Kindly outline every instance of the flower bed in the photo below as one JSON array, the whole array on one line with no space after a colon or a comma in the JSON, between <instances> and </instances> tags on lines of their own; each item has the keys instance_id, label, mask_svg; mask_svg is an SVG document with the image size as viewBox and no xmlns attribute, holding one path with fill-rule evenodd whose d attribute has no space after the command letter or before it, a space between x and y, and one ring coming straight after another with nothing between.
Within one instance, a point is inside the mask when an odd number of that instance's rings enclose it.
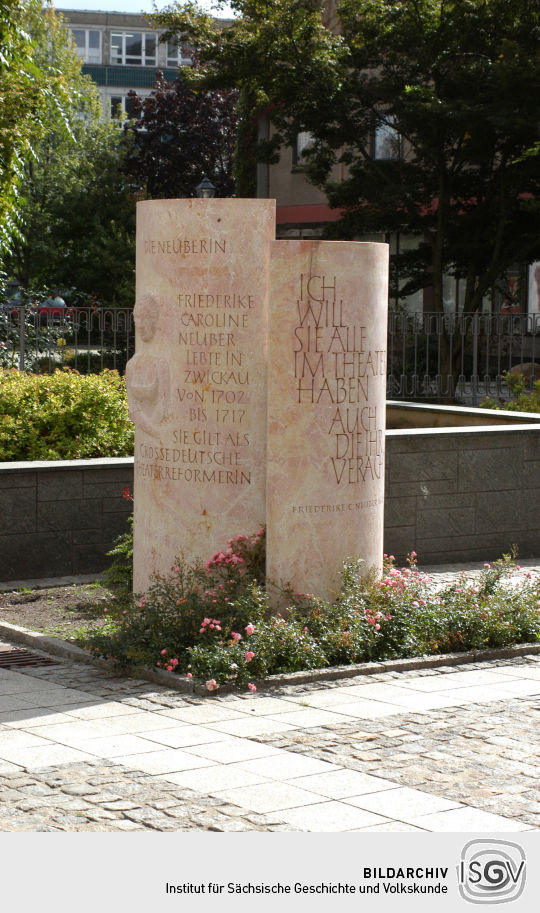
<instances>
[{"instance_id":1,"label":"flower bed","mask_svg":"<svg viewBox=\"0 0 540 913\"><path fill-rule=\"evenodd\" d=\"M105 609L110 619L105 628L89 637L87 647L97 654L112 659L121 665L142 664L205 682L208 691L214 691L224 684L242 684L254 691L254 681L275 674L380 660L502 647L540 641L540 580L527 573L523 584L512 586L513 560L509 555L491 565L486 563L478 584L467 582L464 575L442 589L435 587L429 577L418 570L414 551L405 567L397 568L393 556L386 556L383 577L371 573L361 576L362 562L352 559L344 565L341 591L335 601L328 602L309 594L280 591L282 611L272 614L264 574L264 529L251 536L238 536L205 564L175 563L167 577L158 578L146 595L135 600L119 600Z\"/></svg>"}]
</instances>

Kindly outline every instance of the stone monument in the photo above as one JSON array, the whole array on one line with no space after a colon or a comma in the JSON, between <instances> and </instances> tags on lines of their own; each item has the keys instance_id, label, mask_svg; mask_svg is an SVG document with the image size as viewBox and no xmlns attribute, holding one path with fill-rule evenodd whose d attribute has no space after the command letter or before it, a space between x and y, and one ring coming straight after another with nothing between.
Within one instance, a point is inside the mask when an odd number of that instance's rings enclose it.
<instances>
[{"instance_id":1,"label":"stone monument","mask_svg":"<svg viewBox=\"0 0 540 913\"><path fill-rule=\"evenodd\" d=\"M240 531L252 532L265 522L267 320L270 244L275 235L275 202L268 200L179 199L139 202L137 208L136 301L134 311L137 350L126 371L130 412L135 428L134 529L134 592L145 592L154 573L167 573L176 556L183 552L186 559L207 558Z\"/></svg>"},{"instance_id":2,"label":"stone monument","mask_svg":"<svg viewBox=\"0 0 540 913\"><path fill-rule=\"evenodd\" d=\"M332 598L337 594L343 561L348 557L362 557L366 568L381 568L383 546L384 456L386 377L388 251L386 244L350 242L278 241L272 244L270 283L267 474L267 574L270 582L291 584L295 590Z\"/></svg>"},{"instance_id":3,"label":"stone monument","mask_svg":"<svg viewBox=\"0 0 540 913\"><path fill-rule=\"evenodd\" d=\"M237 199L180 199L139 202L137 209L136 351L126 370L130 413L135 425L134 540L134 591L145 592L155 573L168 574L176 556L207 559L235 536L267 526L267 569L269 580L328 597L336 596L342 562L348 556L362 556L366 567L380 567L382 554L384 474L384 431L388 252L385 244L347 242L275 241L275 201Z\"/></svg>"}]
</instances>

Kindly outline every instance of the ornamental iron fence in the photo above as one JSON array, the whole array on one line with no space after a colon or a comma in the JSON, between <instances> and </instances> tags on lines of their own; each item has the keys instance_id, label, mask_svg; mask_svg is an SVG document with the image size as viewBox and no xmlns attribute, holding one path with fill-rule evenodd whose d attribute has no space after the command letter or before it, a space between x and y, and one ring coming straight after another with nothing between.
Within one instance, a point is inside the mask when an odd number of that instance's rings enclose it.
<instances>
[{"instance_id":1,"label":"ornamental iron fence","mask_svg":"<svg viewBox=\"0 0 540 913\"><path fill-rule=\"evenodd\" d=\"M518 370L525 375L529 389L540 376L540 314L519 315L511 314L471 314L445 315L437 313L409 314L389 313L388 329L387 394L389 399L429 399L437 401L451 399L475 406L488 396L503 400L509 399L509 389L505 381L505 373Z\"/></svg>"},{"instance_id":2,"label":"ornamental iron fence","mask_svg":"<svg viewBox=\"0 0 540 913\"><path fill-rule=\"evenodd\" d=\"M42 306L29 308L4 306L0 314L0 366L41 373L49 373L58 368L66 366L83 373L96 373L106 368L115 369L123 373L128 360L134 352L135 335L132 309Z\"/></svg>"},{"instance_id":3,"label":"ornamental iron fence","mask_svg":"<svg viewBox=\"0 0 540 913\"><path fill-rule=\"evenodd\" d=\"M456 400L469 405L478 405L487 395L505 401L510 395L504 376L507 372L522 368L530 388L540 376L540 314L519 315L505 314L442 315L437 313L407 314L390 312L388 323L387 398L409 400ZM127 361L134 352L135 335L132 309L84 307L13 307L6 305L0 311L0 366L46 374L63 365L84 373L93 373L109 368L124 372Z\"/></svg>"}]
</instances>

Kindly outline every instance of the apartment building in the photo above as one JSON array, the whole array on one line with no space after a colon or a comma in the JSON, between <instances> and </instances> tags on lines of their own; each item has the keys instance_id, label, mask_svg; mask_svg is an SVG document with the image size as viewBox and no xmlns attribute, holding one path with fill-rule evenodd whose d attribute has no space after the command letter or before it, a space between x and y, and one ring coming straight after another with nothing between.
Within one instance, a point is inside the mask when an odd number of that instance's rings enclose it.
<instances>
[{"instance_id":1,"label":"apartment building","mask_svg":"<svg viewBox=\"0 0 540 913\"><path fill-rule=\"evenodd\" d=\"M134 90L141 96L149 95L155 82L157 69L161 70L167 80L173 81L178 74L177 67L191 62L186 50L173 41L159 42L160 32L151 28L143 15L119 12L63 10L59 11L64 18L73 36L77 52L83 62L83 73L89 74L98 87L105 117L117 117L124 113L129 114L129 91Z\"/></svg>"}]
</instances>

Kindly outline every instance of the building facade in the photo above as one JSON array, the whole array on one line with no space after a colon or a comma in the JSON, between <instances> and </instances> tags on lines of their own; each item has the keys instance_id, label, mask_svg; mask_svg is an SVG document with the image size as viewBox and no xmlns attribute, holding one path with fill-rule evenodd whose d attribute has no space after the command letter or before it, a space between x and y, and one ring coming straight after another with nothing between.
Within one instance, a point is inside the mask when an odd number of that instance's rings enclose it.
<instances>
[{"instance_id":1,"label":"building facade","mask_svg":"<svg viewBox=\"0 0 540 913\"><path fill-rule=\"evenodd\" d=\"M173 41L159 42L160 32L151 28L143 15L118 12L59 10L73 36L77 52L83 62L83 72L91 77L98 87L105 118L119 117L124 113L129 114L129 92L133 90L143 97L149 95L155 82L157 70L161 70L167 80L173 81L178 74L177 67L191 62L186 50Z\"/></svg>"}]
</instances>

